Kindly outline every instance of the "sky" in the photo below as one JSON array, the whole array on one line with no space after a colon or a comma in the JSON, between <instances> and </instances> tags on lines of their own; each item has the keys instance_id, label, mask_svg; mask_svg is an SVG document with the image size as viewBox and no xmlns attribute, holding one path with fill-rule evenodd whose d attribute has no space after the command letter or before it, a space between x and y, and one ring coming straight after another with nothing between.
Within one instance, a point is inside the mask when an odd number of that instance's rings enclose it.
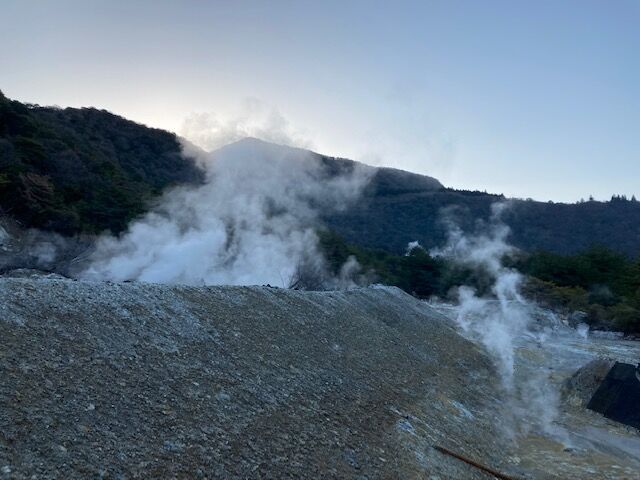
<instances>
[{"instance_id":1,"label":"sky","mask_svg":"<svg viewBox=\"0 0 640 480\"><path fill-rule=\"evenodd\" d=\"M404 169L436 177L449 187L481 190L537 200L574 201L584 198L608 199L612 194L640 195L640 0L565 1L342 1L66 0L0 0L0 90L10 98L43 105L99 107L153 127L171 130L209 149L244 134L306 147L325 154Z\"/></svg>"}]
</instances>

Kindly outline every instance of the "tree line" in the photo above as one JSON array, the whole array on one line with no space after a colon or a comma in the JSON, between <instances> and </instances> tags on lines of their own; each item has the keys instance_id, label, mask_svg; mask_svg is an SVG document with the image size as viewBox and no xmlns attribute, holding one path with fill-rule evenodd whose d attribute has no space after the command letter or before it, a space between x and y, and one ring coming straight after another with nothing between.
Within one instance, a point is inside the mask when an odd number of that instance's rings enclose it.
<instances>
[{"instance_id":1,"label":"tree line","mask_svg":"<svg viewBox=\"0 0 640 480\"><path fill-rule=\"evenodd\" d=\"M582 313L583 320L593 328L620 331L630 334L640 334L640 258L630 258L605 247L595 246L577 254L565 255L541 251L530 253L520 252L504 260L506 265L521 272L526 278L523 290L525 295L541 304L569 314L577 311ZM473 286L481 295L490 295L493 280L488 273L453 262L444 258L432 256L423 248L415 248L403 255L395 254L385 250L369 248L349 243L333 231L325 230L320 233L320 244L332 271L337 274L341 266L351 256L355 257L369 281L396 286L419 298L439 297L447 298L456 287L463 285Z\"/></svg>"}]
</instances>

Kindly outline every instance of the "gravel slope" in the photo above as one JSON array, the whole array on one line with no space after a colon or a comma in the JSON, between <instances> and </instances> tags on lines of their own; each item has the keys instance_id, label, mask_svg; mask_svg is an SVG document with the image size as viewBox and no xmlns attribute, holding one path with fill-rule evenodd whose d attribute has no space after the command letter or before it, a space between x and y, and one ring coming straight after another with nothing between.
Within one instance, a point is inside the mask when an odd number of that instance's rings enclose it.
<instances>
[{"instance_id":1,"label":"gravel slope","mask_svg":"<svg viewBox=\"0 0 640 480\"><path fill-rule=\"evenodd\" d=\"M498 381L488 356L456 333L441 315L397 289L377 287L339 292L304 292L261 287L187 287L133 283L116 284L79 282L52 278L0 278L0 478L374 478L487 479L484 474L431 448L436 443L507 472L513 466L505 465L508 441L501 438L491 419L500 406L497 398Z\"/></svg>"}]
</instances>

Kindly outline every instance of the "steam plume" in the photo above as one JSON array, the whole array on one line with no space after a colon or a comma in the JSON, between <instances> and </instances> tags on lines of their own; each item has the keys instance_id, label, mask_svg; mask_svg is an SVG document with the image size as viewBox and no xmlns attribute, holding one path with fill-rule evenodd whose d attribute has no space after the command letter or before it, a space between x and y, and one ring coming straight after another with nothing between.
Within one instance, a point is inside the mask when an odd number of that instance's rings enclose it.
<instances>
[{"instance_id":1,"label":"steam plume","mask_svg":"<svg viewBox=\"0 0 640 480\"><path fill-rule=\"evenodd\" d=\"M466 334L483 344L495 360L508 400L509 410L521 418L526 418L547 433L558 434L559 430L552 423L556 419L559 397L543 372L528 372L527 381L518 383L527 387L518 391L514 381L516 374L515 368L516 340L524 336L534 337L539 341L544 341L544 335L531 330L533 305L519 293L524 278L520 273L503 265L504 257L514 252L514 248L507 243L509 228L501 221L501 215L508 207L508 203L497 203L492 206L492 212L488 225L473 235L467 235L449 217L445 220L449 226L448 243L444 248L433 250L432 254L446 257L455 262L479 269L492 279L491 297L481 296L470 286L462 286L457 289L459 305L456 321ZM520 427L526 426L520 422Z\"/></svg>"},{"instance_id":2,"label":"steam plume","mask_svg":"<svg viewBox=\"0 0 640 480\"><path fill-rule=\"evenodd\" d=\"M200 164L206 167L206 184L196 188L179 188L167 193L158 207L131 225L126 233L119 238L108 236L100 238L89 268L82 274L84 278L115 281L136 280L161 283L208 284L266 284L286 286L303 264L318 272L324 268L315 231L320 212L341 209L357 198L370 176L372 169L356 164L340 174L330 173L317 156L308 151L270 144L254 139L247 139L221 149L200 159Z\"/></svg>"},{"instance_id":3,"label":"steam plume","mask_svg":"<svg viewBox=\"0 0 640 480\"><path fill-rule=\"evenodd\" d=\"M492 206L492 213L489 226L485 232L471 236L465 235L461 228L450 219L445 220L449 225L448 242L444 248L431 250L433 255L446 257L455 262L482 270L493 279L492 291L498 301L484 297L479 297L473 287L461 286L458 290L458 298L460 305L457 321L464 331L472 334L480 340L495 357L505 386L510 389L513 383L514 365L513 354L514 350L513 339L526 330L528 321L527 303L519 293L522 276L516 271L503 267L502 258L514 250L506 241L510 229L500 221L500 216L506 207L505 203L497 203Z\"/></svg>"},{"instance_id":4,"label":"steam plume","mask_svg":"<svg viewBox=\"0 0 640 480\"><path fill-rule=\"evenodd\" d=\"M212 151L232 143L248 137L253 137L277 144L286 145L309 149L313 147L312 143L303 132L294 128L289 120L276 108L268 105L256 98L247 98L234 113L226 117L207 112L193 113L185 119L180 130L180 134L194 144L207 151Z\"/></svg>"}]
</instances>

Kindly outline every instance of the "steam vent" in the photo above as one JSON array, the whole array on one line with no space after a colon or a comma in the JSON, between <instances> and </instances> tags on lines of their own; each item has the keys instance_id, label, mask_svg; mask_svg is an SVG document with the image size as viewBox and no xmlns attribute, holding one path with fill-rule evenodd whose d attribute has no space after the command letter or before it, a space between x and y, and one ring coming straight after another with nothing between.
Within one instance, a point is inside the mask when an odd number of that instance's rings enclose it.
<instances>
[{"instance_id":1,"label":"steam vent","mask_svg":"<svg viewBox=\"0 0 640 480\"><path fill-rule=\"evenodd\" d=\"M612 420L640 429L640 365L636 366L624 363L616 362L598 388L588 404L588 408L602 414Z\"/></svg>"}]
</instances>

